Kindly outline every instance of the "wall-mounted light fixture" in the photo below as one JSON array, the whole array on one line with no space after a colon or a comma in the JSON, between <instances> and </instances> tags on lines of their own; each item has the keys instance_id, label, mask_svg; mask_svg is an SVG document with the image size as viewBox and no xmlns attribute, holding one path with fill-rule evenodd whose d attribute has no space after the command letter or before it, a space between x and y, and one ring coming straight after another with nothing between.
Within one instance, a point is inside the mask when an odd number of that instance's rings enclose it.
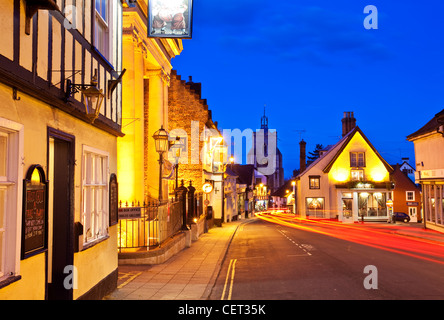
<instances>
[{"instance_id":1,"label":"wall-mounted light fixture","mask_svg":"<svg viewBox=\"0 0 444 320\"><path fill-rule=\"evenodd\" d=\"M97 88L98 81L97 80L97 68L94 75L91 80L91 85L80 84L76 84L72 83L70 79L66 79L66 101L70 98L72 94L76 93L81 92L84 99L85 112L91 123L92 123L98 118L100 111L101 106L103 102L104 97L103 90Z\"/></svg>"}]
</instances>

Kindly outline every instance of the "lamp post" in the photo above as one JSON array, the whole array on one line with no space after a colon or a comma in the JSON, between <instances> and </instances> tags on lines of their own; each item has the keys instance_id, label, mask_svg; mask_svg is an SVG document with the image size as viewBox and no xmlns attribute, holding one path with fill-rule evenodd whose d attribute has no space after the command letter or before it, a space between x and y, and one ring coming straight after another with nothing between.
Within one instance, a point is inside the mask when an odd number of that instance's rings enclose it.
<instances>
[{"instance_id":1,"label":"lamp post","mask_svg":"<svg viewBox=\"0 0 444 320\"><path fill-rule=\"evenodd\" d=\"M292 181L293 191L293 214L296 214L296 210L295 203L296 199L295 188L296 182L294 181Z\"/></svg>"},{"instance_id":2,"label":"lamp post","mask_svg":"<svg viewBox=\"0 0 444 320\"><path fill-rule=\"evenodd\" d=\"M179 186L178 183L178 174L179 162L182 149L184 146L184 144L180 142L180 137L177 137L175 142L173 146L172 145L173 152L173 156L175 160L175 164L176 182L175 186L176 190Z\"/></svg>"},{"instance_id":3,"label":"lamp post","mask_svg":"<svg viewBox=\"0 0 444 320\"><path fill-rule=\"evenodd\" d=\"M155 141L155 148L157 153L158 151L159 155L159 195L158 200L162 202L162 176L163 158L163 154L168 151L169 145L169 136L168 132L164 129L162 124L161 128L153 134L153 137Z\"/></svg>"}]
</instances>

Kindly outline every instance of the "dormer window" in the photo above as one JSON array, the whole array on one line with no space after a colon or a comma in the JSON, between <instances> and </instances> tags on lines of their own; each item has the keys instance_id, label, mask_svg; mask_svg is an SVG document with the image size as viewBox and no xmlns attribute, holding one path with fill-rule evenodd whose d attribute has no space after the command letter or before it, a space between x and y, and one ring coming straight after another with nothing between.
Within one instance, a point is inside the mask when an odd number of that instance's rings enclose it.
<instances>
[{"instance_id":1,"label":"dormer window","mask_svg":"<svg viewBox=\"0 0 444 320\"><path fill-rule=\"evenodd\" d=\"M365 161L365 152L350 152L350 167L364 167L366 166Z\"/></svg>"}]
</instances>

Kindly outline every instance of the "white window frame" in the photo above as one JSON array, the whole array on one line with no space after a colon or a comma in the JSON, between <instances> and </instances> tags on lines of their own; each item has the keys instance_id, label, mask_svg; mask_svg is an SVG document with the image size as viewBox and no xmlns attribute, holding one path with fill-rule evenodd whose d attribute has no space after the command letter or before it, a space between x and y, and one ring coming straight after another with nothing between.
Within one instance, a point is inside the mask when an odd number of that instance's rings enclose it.
<instances>
[{"instance_id":1,"label":"white window frame","mask_svg":"<svg viewBox=\"0 0 444 320\"><path fill-rule=\"evenodd\" d=\"M113 9L112 11L114 1L106 0L99 0L101 4L103 1L106 7L105 10L105 18L96 8L96 0L94 0L93 9L95 14L94 25L94 47L111 63L113 60L111 49L113 41L112 35L114 14L113 16Z\"/></svg>"},{"instance_id":2,"label":"white window frame","mask_svg":"<svg viewBox=\"0 0 444 320\"><path fill-rule=\"evenodd\" d=\"M83 145L82 156L82 213L81 220L84 228L83 235L83 248L87 245L92 244L108 237L109 233L109 169L109 153L89 146ZM102 168L96 165L102 161Z\"/></svg>"},{"instance_id":3,"label":"white window frame","mask_svg":"<svg viewBox=\"0 0 444 320\"><path fill-rule=\"evenodd\" d=\"M20 273L20 254L21 246L20 247L21 228L22 196L23 189L21 180L23 173L22 161L24 158L24 126L14 122L0 117L0 132L3 137L7 137L7 151L5 155L6 163L6 175L0 178L0 189L4 191L4 200L2 228L0 246L0 283L5 280Z\"/></svg>"},{"instance_id":4,"label":"white window frame","mask_svg":"<svg viewBox=\"0 0 444 320\"><path fill-rule=\"evenodd\" d=\"M415 201L415 192L413 191L406 191L406 201ZM409 199L409 194L413 195L412 196L412 199Z\"/></svg>"}]
</instances>

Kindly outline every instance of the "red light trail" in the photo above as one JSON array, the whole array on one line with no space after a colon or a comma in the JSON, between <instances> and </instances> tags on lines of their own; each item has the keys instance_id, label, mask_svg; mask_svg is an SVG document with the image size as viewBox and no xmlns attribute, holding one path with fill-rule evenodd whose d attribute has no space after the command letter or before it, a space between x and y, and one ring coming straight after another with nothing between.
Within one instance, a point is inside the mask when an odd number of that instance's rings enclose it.
<instances>
[{"instance_id":1,"label":"red light trail","mask_svg":"<svg viewBox=\"0 0 444 320\"><path fill-rule=\"evenodd\" d=\"M339 221L303 219L281 211L268 211L261 213L256 213L256 216L262 220L293 228L317 233L368 246L387 251L437 263L444 264L444 242L437 241L439 239L444 240L444 237L440 233L428 230L413 229L413 227L396 225L396 229L392 226L377 224L344 224Z\"/></svg>"}]
</instances>

